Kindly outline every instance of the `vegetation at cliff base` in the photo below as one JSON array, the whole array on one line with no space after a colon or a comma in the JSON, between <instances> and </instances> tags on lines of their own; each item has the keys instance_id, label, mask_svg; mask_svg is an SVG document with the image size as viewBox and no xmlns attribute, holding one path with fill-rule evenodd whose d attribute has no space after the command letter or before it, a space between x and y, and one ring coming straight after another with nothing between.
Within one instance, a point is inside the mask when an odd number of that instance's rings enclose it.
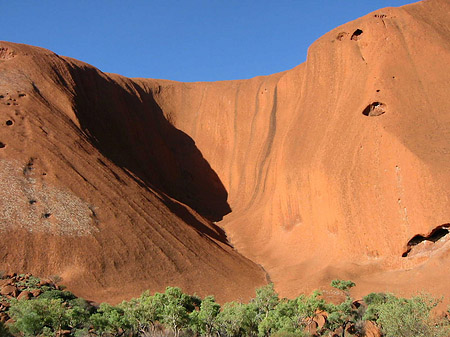
<instances>
[{"instance_id":1,"label":"vegetation at cliff base","mask_svg":"<svg viewBox=\"0 0 450 337\"><path fill-rule=\"evenodd\" d=\"M430 313L439 301L427 295L421 295L406 299L383 293L373 293L356 302L351 296L350 291L355 284L351 281L335 280L331 284L342 295L339 303L326 302L317 290L310 295L301 295L294 299L280 298L271 283L256 290L255 297L247 303L235 302L225 303L222 307L213 296L200 297L183 293L178 287L167 287L164 293L151 294L147 291L140 296L115 306L105 303L95 306L50 281L42 281L32 276L14 275L0 288L0 336L152 336L159 336L254 337L334 336L339 337L351 336L422 337L450 337L450 323L448 317L434 318Z\"/></svg>"}]
</instances>

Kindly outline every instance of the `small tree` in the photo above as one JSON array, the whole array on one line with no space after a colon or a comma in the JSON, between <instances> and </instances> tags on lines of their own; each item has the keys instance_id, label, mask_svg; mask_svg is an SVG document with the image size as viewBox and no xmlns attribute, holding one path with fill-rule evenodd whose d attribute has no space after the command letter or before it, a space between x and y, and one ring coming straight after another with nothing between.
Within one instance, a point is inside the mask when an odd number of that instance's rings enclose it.
<instances>
[{"instance_id":1,"label":"small tree","mask_svg":"<svg viewBox=\"0 0 450 337\"><path fill-rule=\"evenodd\" d=\"M12 326L13 330L23 333L24 336L35 336L43 334L55 333L65 327L67 327L68 322L68 318L66 314L66 308L60 299L41 299L30 300L12 301L9 311L9 315L15 322Z\"/></svg>"},{"instance_id":2,"label":"small tree","mask_svg":"<svg viewBox=\"0 0 450 337\"><path fill-rule=\"evenodd\" d=\"M83 299L81 298L77 298L69 301L69 307L66 311L67 322L69 327L74 330L81 330L88 327L89 318L91 313L94 308Z\"/></svg>"},{"instance_id":3,"label":"small tree","mask_svg":"<svg viewBox=\"0 0 450 337\"><path fill-rule=\"evenodd\" d=\"M241 303L235 302L229 302L224 305L223 310L219 313L217 321L219 333L221 336L236 337L240 335L243 330L245 317L245 305Z\"/></svg>"},{"instance_id":4,"label":"small tree","mask_svg":"<svg viewBox=\"0 0 450 337\"><path fill-rule=\"evenodd\" d=\"M362 298L364 302L367 306L363 318L365 320L369 320L374 322L377 321L378 317L378 309L380 305L386 303L389 299L394 297L394 295L385 293L371 293Z\"/></svg>"},{"instance_id":5,"label":"small tree","mask_svg":"<svg viewBox=\"0 0 450 337\"><path fill-rule=\"evenodd\" d=\"M331 281L331 286L342 291L347 296L345 297L350 297L349 290L356 285L355 283L349 280L344 280L336 279Z\"/></svg>"},{"instance_id":6,"label":"small tree","mask_svg":"<svg viewBox=\"0 0 450 337\"><path fill-rule=\"evenodd\" d=\"M373 304L377 318L377 323L381 326L382 330L386 337L427 337L448 336L450 332L447 326L439 322L433 321L430 317L430 312L440 301L428 295L421 295L407 299L390 296L382 303Z\"/></svg>"},{"instance_id":7,"label":"small tree","mask_svg":"<svg viewBox=\"0 0 450 337\"><path fill-rule=\"evenodd\" d=\"M345 301L337 305L331 303L327 305L327 309L326 310L328 313L327 323L327 327L332 331L333 331L340 327L342 328L342 337L344 337L348 325L356 322L358 312L352 305L353 301L351 298L347 298Z\"/></svg>"},{"instance_id":8,"label":"small tree","mask_svg":"<svg viewBox=\"0 0 450 337\"><path fill-rule=\"evenodd\" d=\"M305 328L312 323L318 311L326 310L326 304L324 300L320 297L321 293L316 290L313 294L307 297L301 296L296 299L297 308L296 313L296 322L298 328Z\"/></svg>"},{"instance_id":9,"label":"small tree","mask_svg":"<svg viewBox=\"0 0 450 337\"><path fill-rule=\"evenodd\" d=\"M203 335L210 337L218 331L218 316L220 312L220 305L215 302L215 298L212 296L207 296L202 300L199 311L194 311L190 314L193 327L194 331L198 331Z\"/></svg>"},{"instance_id":10,"label":"small tree","mask_svg":"<svg viewBox=\"0 0 450 337\"><path fill-rule=\"evenodd\" d=\"M161 320L162 324L171 329L174 333L175 337L179 337L180 331L189 324L189 313L195 309L195 302L196 298L183 293L179 287L167 287L164 294L155 294L155 297L163 304L161 307Z\"/></svg>"},{"instance_id":11,"label":"small tree","mask_svg":"<svg viewBox=\"0 0 450 337\"><path fill-rule=\"evenodd\" d=\"M57 284L61 282L62 281L62 277L58 275L50 275L52 276L48 277L49 281L56 285Z\"/></svg>"},{"instance_id":12,"label":"small tree","mask_svg":"<svg viewBox=\"0 0 450 337\"><path fill-rule=\"evenodd\" d=\"M150 331L150 332L154 333L157 321L161 320L161 313L163 304L160 298L150 295L149 291L145 291L139 298L130 300L129 302L124 301L120 306L122 308L127 319L134 331L144 334Z\"/></svg>"},{"instance_id":13,"label":"small tree","mask_svg":"<svg viewBox=\"0 0 450 337\"><path fill-rule=\"evenodd\" d=\"M243 318L242 331L245 336L254 337L258 336L258 326L261 321L261 312L259 312L257 307L255 303L251 302L243 305Z\"/></svg>"},{"instance_id":14,"label":"small tree","mask_svg":"<svg viewBox=\"0 0 450 337\"><path fill-rule=\"evenodd\" d=\"M119 336L127 329L131 327L124 313L123 309L119 307L115 307L106 303L102 303L99 308L97 312L90 317L90 322L98 334L103 335L106 333L115 336Z\"/></svg>"},{"instance_id":15,"label":"small tree","mask_svg":"<svg viewBox=\"0 0 450 337\"><path fill-rule=\"evenodd\" d=\"M256 308L258 321L261 321L268 316L270 311L274 309L279 302L279 298L274 288L274 284L271 283L257 289L256 290L256 297L252 301Z\"/></svg>"},{"instance_id":16,"label":"small tree","mask_svg":"<svg viewBox=\"0 0 450 337\"><path fill-rule=\"evenodd\" d=\"M349 290L356 285L353 281L340 280L336 279L331 282L331 286L342 291L345 296L345 300L341 303L337 305L331 303L327 305L326 310L328 313L327 325L328 329L333 331L340 327L342 328L342 337L346 337L345 336L346 329L349 324L355 324L357 320L359 312L353 305L353 300L350 296Z\"/></svg>"},{"instance_id":17,"label":"small tree","mask_svg":"<svg viewBox=\"0 0 450 337\"><path fill-rule=\"evenodd\" d=\"M302 329L298 329L297 322L297 299L293 300L286 299L282 299L273 310L270 311L268 316L261 321L258 327L258 335L261 337L267 337L272 335L277 332L290 333L294 333L298 335L302 334Z\"/></svg>"}]
</instances>

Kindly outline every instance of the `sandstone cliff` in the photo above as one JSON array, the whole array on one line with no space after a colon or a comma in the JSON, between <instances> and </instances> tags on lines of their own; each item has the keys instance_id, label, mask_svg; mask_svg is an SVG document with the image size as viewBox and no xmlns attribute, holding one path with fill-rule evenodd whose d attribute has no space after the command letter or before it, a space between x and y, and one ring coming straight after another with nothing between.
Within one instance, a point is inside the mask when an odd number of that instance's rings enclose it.
<instances>
[{"instance_id":1,"label":"sandstone cliff","mask_svg":"<svg viewBox=\"0 0 450 337\"><path fill-rule=\"evenodd\" d=\"M374 291L394 291L406 295L421 289L439 295L450 295L446 279L450 269L450 210L450 104L448 98L450 82L450 4L443 0L429 0L398 8L380 10L330 31L309 48L307 61L296 68L278 74L246 80L205 83L182 83L164 80L134 79L104 73L86 64L39 48L0 42L0 111L4 119L1 155L3 213L0 217L2 258L1 268L18 268L35 273L58 273L83 296L105 299L132 296L146 288L159 289L167 284L180 285L188 290L219 294L225 299L248 297L255 287L266 282L263 270L254 263L262 265L282 295L289 296L327 285L335 277L355 280L358 294ZM215 223L225 230L229 240L243 257L231 248L223 232Z\"/></svg>"}]
</instances>

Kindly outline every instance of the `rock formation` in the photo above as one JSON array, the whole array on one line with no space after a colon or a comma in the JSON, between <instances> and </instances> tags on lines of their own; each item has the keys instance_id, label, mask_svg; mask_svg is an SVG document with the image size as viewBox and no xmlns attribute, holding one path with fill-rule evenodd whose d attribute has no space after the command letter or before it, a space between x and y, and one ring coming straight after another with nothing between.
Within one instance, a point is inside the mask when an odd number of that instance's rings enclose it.
<instances>
[{"instance_id":1,"label":"rock formation","mask_svg":"<svg viewBox=\"0 0 450 337\"><path fill-rule=\"evenodd\" d=\"M183 83L165 80L133 79L102 72L86 64L42 49L5 42L0 42L0 114L3 119L0 154L1 185L0 246L3 253L0 268L46 275L59 274L75 293L96 300L113 300L133 296L145 289L160 290L167 285L179 285L187 291L213 293L226 300L250 297L255 287L267 281L261 264L283 297L326 286L332 278L355 280L357 295L373 291L394 291L404 296L419 290L450 296L446 280L450 269L450 248L448 230L450 226L450 104L448 98L450 79L450 4L443 0L429 0L398 8L385 8L342 26L324 35L310 47L306 62L289 71L248 80L201 83Z\"/></svg>"},{"instance_id":2,"label":"rock formation","mask_svg":"<svg viewBox=\"0 0 450 337\"><path fill-rule=\"evenodd\" d=\"M117 301L139 295L143 290L162 291L168 285L181 286L184 290L204 295L212 293L224 300L238 296L246 299L253 295L254 287L265 284L266 276L263 269L237 253L228 242L222 229L211 223L229 212L227 193L216 174L204 158L190 137L168 122L150 94L146 93L130 80L106 75L84 63L57 55L41 48L1 42L0 99L1 132L0 167L1 180L0 199L1 258L0 269L34 273L41 276L59 275L65 284L78 295L97 301Z\"/></svg>"}]
</instances>

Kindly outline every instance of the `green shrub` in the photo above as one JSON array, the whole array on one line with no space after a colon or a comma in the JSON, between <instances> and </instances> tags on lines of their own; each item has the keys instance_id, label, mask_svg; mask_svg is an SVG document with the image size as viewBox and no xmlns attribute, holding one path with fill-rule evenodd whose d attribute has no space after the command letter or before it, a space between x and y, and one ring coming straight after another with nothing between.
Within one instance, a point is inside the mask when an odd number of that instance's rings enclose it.
<instances>
[{"instance_id":1,"label":"green shrub","mask_svg":"<svg viewBox=\"0 0 450 337\"><path fill-rule=\"evenodd\" d=\"M279 302L279 298L274 288L274 284L271 283L257 289L256 290L256 297L252 301L256 307L257 315L257 320L261 321L268 316L269 312L275 308Z\"/></svg>"},{"instance_id":2,"label":"green shrub","mask_svg":"<svg viewBox=\"0 0 450 337\"><path fill-rule=\"evenodd\" d=\"M377 317L376 322L381 326L382 330L386 337L395 337L399 336L406 337L427 337L448 336L449 332L448 327L444 322L440 322L433 320L430 316L431 311L440 301L428 295L419 295L410 299L402 298L397 298L394 296L389 296L385 301L380 303L376 301L368 307L373 307L373 311Z\"/></svg>"},{"instance_id":3,"label":"green shrub","mask_svg":"<svg viewBox=\"0 0 450 337\"><path fill-rule=\"evenodd\" d=\"M4 323L0 322L0 337L10 337L12 336L8 328Z\"/></svg>"},{"instance_id":4,"label":"green shrub","mask_svg":"<svg viewBox=\"0 0 450 337\"><path fill-rule=\"evenodd\" d=\"M62 328L67 327L68 320L67 319L65 307L60 299L39 299L19 301L15 300L11 302L11 306L8 313L15 322L11 328L13 333L16 332L20 332L25 336L52 335Z\"/></svg>"},{"instance_id":5,"label":"green shrub","mask_svg":"<svg viewBox=\"0 0 450 337\"><path fill-rule=\"evenodd\" d=\"M365 324L364 320L372 320L381 328L385 337L450 337L450 324L448 319L436 320L429 316L431 311L440 301L425 295L417 296L410 299L398 298L391 294L372 293L364 297L364 303L354 303L348 291L355 285L352 281L334 280L331 285L345 293L345 299L341 304L326 303L318 291L309 296L301 295L294 299L279 299L272 283L256 290L256 296L248 304L233 302L224 304L223 311L212 295L203 299L183 293L180 288L167 287L165 292L152 295L147 291L138 298L123 302L117 306L102 303L98 309L68 291L54 289L50 284L39 297L29 300L7 299L11 304L9 314L14 321L9 330L17 336L55 336L60 329L69 329L72 336L80 337L91 336L162 336L167 335L169 330L177 337L183 332L185 336L196 336L247 337L288 337L311 336L305 329L311 326L318 312L326 311L328 315L324 327L319 331L315 332L315 336L323 336L327 333L332 334L340 330L340 336L362 336ZM0 323L0 336L11 336L7 328ZM24 283L37 286L39 279L31 277ZM162 325L166 327L166 331L157 331Z\"/></svg>"},{"instance_id":6,"label":"green shrub","mask_svg":"<svg viewBox=\"0 0 450 337\"><path fill-rule=\"evenodd\" d=\"M139 298L128 301L124 301L119 305L124 311L124 313L132 328L135 333L140 333L144 335L148 333L154 333L156 329L156 325L159 320L161 320L162 306L163 305L159 297L150 295L149 291L145 291Z\"/></svg>"},{"instance_id":7,"label":"green shrub","mask_svg":"<svg viewBox=\"0 0 450 337\"><path fill-rule=\"evenodd\" d=\"M190 315L191 327L195 332L199 332L202 336L211 337L219 331L218 326L218 316L220 312L220 305L215 302L215 298L212 296L207 296L202 300L199 311L193 311Z\"/></svg>"},{"instance_id":8,"label":"green shrub","mask_svg":"<svg viewBox=\"0 0 450 337\"><path fill-rule=\"evenodd\" d=\"M69 291L65 291L52 289L44 292L39 296L39 298L46 299L59 299L63 301L68 301L73 300L77 297L74 294Z\"/></svg>"},{"instance_id":9,"label":"green shrub","mask_svg":"<svg viewBox=\"0 0 450 337\"><path fill-rule=\"evenodd\" d=\"M371 293L362 298L364 302L367 306L367 307L363 316L364 321L365 320L376 321L378 318L378 307L383 304L387 302L390 298L394 298L395 296L391 294L383 293Z\"/></svg>"},{"instance_id":10,"label":"green shrub","mask_svg":"<svg viewBox=\"0 0 450 337\"><path fill-rule=\"evenodd\" d=\"M38 284L39 284L41 280L39 278L32 276L29 277L29 278L19 282L17 282L17 285L21 286L25 286L28 289L34 289L38 288Z\"/></svg>"},{"instance_id":11,"label":"green shrub","mask_svg":"<svg viewBox=\"0 0 450 337\"><path fill-rule=\"evenodd\" d=\"M349 293L348 293L351 288L355 286L355 283L349 280L344 280L336 279L331 281L331 286L342 291L348 296L349 296Z\"/></svg>"},{"instance_id":12,"label":"green shrub","mask_svg":"<svg viewBox=\"0 0 450 337\"><path fill-rule=\"evenodd\" d=\"M178 337L183 328L188 327L189 317L189 313L195 309L197 302L197 298L183 293L179 287L167 287L163 294L157 293L156 292L154 300L161 309L160 314L162 324L174 332L175 337Z\"/></svg>"},{"instance_id":13,"label":"green shrub","mask_svg":"<svg viewBox=\"0 0 450 337\"><path fill-rule=\"evenodd\" d=\"M113 336L117 336L121 335L121 330L125 330L130 328L130 324L122 308L113 306L106 303L102 303L96 313L90 316L89 320L92 325L97 333L101 335L105 333L111 334Z\"/></svg>"},{"instance_id":14,"label":"green shrub","mask_svg":"<svg viewBox=\"0 0 450 337\"><path fill-rule=\"evenodd\" d=\"M296 332L282 331L278 331L271 335L273 337L296 337L305 336L305 334L303 333Z\"/></svg>"}]
</instances>

